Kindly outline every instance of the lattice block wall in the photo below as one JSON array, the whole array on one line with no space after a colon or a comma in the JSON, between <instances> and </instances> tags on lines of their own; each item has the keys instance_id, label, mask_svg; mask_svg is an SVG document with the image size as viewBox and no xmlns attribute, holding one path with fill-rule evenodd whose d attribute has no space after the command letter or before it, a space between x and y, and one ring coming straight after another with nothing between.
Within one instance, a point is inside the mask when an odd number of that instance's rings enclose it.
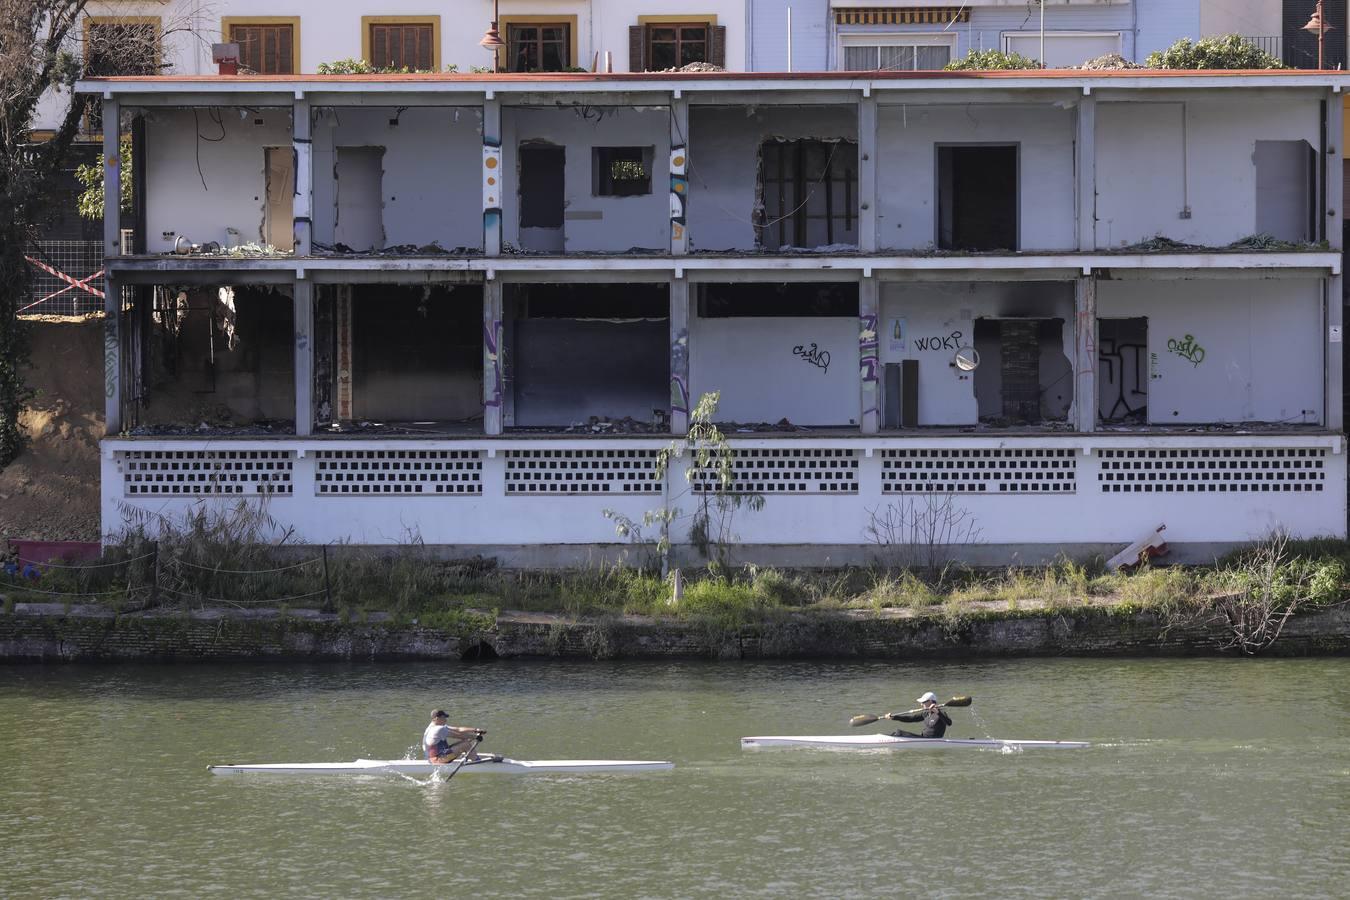
<instances>
[{"instance_id":1,"label":"lattice block wall","mask_svg":"<svg viewBox=\"0 0 1350 900\"><path fill-rule=\"evenodd\" d=\"M288 495L292 493L292 472L296 452L287 450L248 450L226 451L186 450L178 451L117 451L116 460L124 480L125 495L133 496Z\"/></svg>"},{"instance_id":2,"label":"lattice block wall","mask_svg":"<svg viewBox=\"0 0 1350 900\"><path fill-rule=\"evenodd\" d=\"M1077 486L1077 455L1074 449L888 449L882 451L882 484L884 493L940 492L963 493L1074 493Z\"/></svg>"},{"instance_id":3,"label":"lattice block wall","mask_svg":"<svg viewBox=\"0 0 1350 900\"><path fill-rule=\"evenodd\" d=\"M772 494L785 493L857 493L859 488L857 451L846 449L740 449L734 451L731 492ZM702 473L694 482L694 490L705 491L717 485L715 473Z\"/></svg>"},{"instance_id":4,"label":"lattice block wall","mask_svg":"<svg viewBox=\"0 0 1350 900\"><path fill-rule=\"evenodd\" d=\"M507 495L546 494L656 494L661 492L661 483L657 476L657 450L597 450L514 450L506 452L505 484Z\"/></svg>"},{"instance_id":5,"label":"lattice block wall","mask_svg":"<svg viewBox=\"0 0 1350 900\"><path fill-rule=\"evenodd\" d=\"M1149 449L1100 451L1099 483L1103 492L1314 492L1324 490L1326 449L1312 448L1274 448L1270 449Z\"/></svg>"},{"instance_id":6,"label":"lattice block wall","mask_svg":"<svg viewBox=\"0 0 1350 900\"><path fill-rule=\"evenodd\" d=\"M319 496L384 495L440 496L447 495L482 495L482 452L475 450L322 450L311 453L315 461L315 493Z\"/></svg>"}]
</instances>

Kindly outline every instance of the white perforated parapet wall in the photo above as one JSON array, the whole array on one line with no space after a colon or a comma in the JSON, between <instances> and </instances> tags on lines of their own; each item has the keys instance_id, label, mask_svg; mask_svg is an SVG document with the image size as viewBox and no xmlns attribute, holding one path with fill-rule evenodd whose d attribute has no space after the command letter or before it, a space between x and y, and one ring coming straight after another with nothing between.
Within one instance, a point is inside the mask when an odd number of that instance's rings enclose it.
<instances>
[{"instance_id":1,"label":"white perforated parapet wall","mask_svg":"<svg viewBox=\"0 0 1350 900\"><path fill-rule=\"evenodd\" d=\"M738 449L734 451L730 485L725 488L731 492L771 494L788 493L857 493L859 489L857 452L851 449L817 448L797 449ZM717 484L719 477L716 472L704 470L698 473L693 482L695 491L707 491Z\"/></svg>"},{"instance_id":2,"label":"white perforated parapet wall","mask_svg":"<svg viewBox=\"0 0 1350 900\"><path fill-rule=\"evenodd\" d=\"M1322 491L1324 487L1326 450L1314 448L1217 449L1160 449L1100 450L1099 482L1103 492L1261 492Z\"/></svg>"},{"instance_id":3,"label":"white perforated parapet wall","mask_svg":"<svg viewBox=\"0 0 1350 900\"><path fill-rule=\"evenodd\" d=\"M661 492L661 482L657 475L657 450L596 449L590 450L512 450L506 452L505 484L507 495L548 494L656 494Z\"/></svg>"},{"instance_id":4,"label":"white perforated parapet wall","mask_svg":"<svg viewBox=\"0 0 1350 900\"><path fill-rule=\"evenodd\" d=\"M288 450L149 450L145 451L118 451L115 458L122 474L126 496L288 495L292 493L292 473L296 452Z\"/></svg>"},{"instance_id":5,"label":"white perforated parapet wall","mask_svg":"<svg viewBox=\"0 0 1350 900\"><path fill-rule=\"evenodd\" d=\"M475 450L320 450L313 453L315 460L315 493L320 496L363 495L482 495L482 452Z\"/></svg>"},{"instance_id":6,"label":"white perforated parapet wall","mask_svg":"<svg viewBox=\"0 0 1350 900\"><path fill-rule=\"evenodd\" d=\"M888 449L882 451L882 489L884 493L939 492L964 493L1071 493L1077 490L1077 458L1075 449L1028 448L1024 449Z\"/></svg>"}]
</instances>

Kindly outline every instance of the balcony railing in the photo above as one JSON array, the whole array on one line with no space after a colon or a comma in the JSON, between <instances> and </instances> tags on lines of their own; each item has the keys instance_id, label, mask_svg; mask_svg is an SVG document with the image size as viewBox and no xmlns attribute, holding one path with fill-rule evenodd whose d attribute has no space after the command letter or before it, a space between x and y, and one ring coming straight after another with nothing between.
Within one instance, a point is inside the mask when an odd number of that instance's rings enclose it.
<instances>
[{"instance_id":1,"label":"balcony railing","mask_svg":"<svg viewBox=\"0 0 1350 900\"><path fill-rule=\"evenodd\" d=\"M1282 59L1282 36L1278 35L1270 36L1256 36L1242 35L1243 41L1269 54L1277 59Z\"/></svg>"}]
</instances>

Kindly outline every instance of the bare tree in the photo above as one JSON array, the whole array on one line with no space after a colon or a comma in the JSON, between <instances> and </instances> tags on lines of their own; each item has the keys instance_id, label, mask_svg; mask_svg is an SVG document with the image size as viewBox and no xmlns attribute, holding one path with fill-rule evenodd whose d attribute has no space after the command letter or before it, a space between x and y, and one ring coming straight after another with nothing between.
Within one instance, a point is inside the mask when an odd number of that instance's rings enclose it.
<instances>
[{"instance_id":1,"label":"bare tree","mask_svg":"<svg viewBox=\"0 0 1350 900\"><path fill-rule=\"evenodd\" d=\"M864 527L865 537L881 550L884 564L919 570L930 580L935 580L951 561L954 547L979 543L981 532L972 513L956 504L951 493L924 492L903 495L898 502L868 510L869 521Z\"/></svg>"}]
</instances>

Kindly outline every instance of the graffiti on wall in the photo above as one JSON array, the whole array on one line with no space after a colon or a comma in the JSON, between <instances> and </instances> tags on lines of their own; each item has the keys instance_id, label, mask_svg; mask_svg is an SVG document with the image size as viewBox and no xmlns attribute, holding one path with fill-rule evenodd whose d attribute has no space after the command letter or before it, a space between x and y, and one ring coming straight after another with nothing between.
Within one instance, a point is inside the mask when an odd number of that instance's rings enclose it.
<instances>
[{"instance_id":1,"label":"graffiti on wall","mask_svg":"<svg viewBox=\"0 0 1350 900\"><path fill-rule=\"evenodd\" d=\"M860 364L860 372L864 401L863 414L878 412L877 401L877 388L879 377L879 343L877 330L878 318L876 314L865 314L860 316L859 354Z\"/></svg>"},{"instance_id":2,"label":"graffiti on wall","mask_svg":"<svg viewBox=\"0 0 1350 900\"><path fill-rule=\"evenodd\" d=\"M120 348L119 323L117 315L108 315L104 324L105 336L105 396L110 399L114 397L117 392L120 367Z\"/></svg>"},{"instance_id":3,"label":"graffiti on wall","mask_svg":"<svg viewBox=\"0 0 1350 900\"><path fill-rule=\"evenodd\" d=\"M499 350L502 340L503 324L501 319L496 319L484 323L484 343L485 371L490 365L491 371L491 395L485 399L485 406L496 408L502 406L503 386L502 361Z\"/></svg>"},{"instance_id":4,"label":"graffiti on wall","mask_svg":"<svg viewBox=\"0 0 1350 900\"><path fill-rule=\"evenodd\" d=\"M669 169L670 179L670 215L672 244L682 244L685 238L686 212L685 208L688 191L687 164L687 154L684 146L676 146L671 148Z\"/></svg>"},{"instance_id":5,"label":"graffiti on wall","mask_svg":"<svg viewBox=\"0 0 1350 900\"><path fill-rule=\"evenodd\" d=\"M792 354L828 373L831 357L830 353L826 350L819 349L817 343L813 342L808 345L799 344L793 347Z\"/></svg>"},{"instance_id":6,"label":"graffiti on wall","mask_svg":"<svg viewBox=\"0 0 1350 900\"><path fill-rule=\"evenodd\" d=\"M671 343L671 401L672 413L687 414L689 410L688 367L688 329L679 329Z\"/></svg>"},{"instance_id":7,"label":"graffiti on wall","mask_svg":"<svg viewBox=\"0 0 1350 900\"><path fill-rule=\"evenodd\" d=\"M1197 367L1202 363L1205 357L1205 350L1197 343L1192 335L1186 334L1182 340L1169 339L1167 343L1168 351L1182 357Z\"/></svg>"},{"instance_id":8,"label":"graffiti on wall","mask_svg":"<svg viewBox=\"0 0 1350 900\"><path fill-rule=\"evenodd\" d=\"M947 350L954 351L961 348L961 340L964 336L961 331L954 331L945 336L919 337L913 338L912 342L916 350L927 351Z\"/></svg>"}]
</instances>

